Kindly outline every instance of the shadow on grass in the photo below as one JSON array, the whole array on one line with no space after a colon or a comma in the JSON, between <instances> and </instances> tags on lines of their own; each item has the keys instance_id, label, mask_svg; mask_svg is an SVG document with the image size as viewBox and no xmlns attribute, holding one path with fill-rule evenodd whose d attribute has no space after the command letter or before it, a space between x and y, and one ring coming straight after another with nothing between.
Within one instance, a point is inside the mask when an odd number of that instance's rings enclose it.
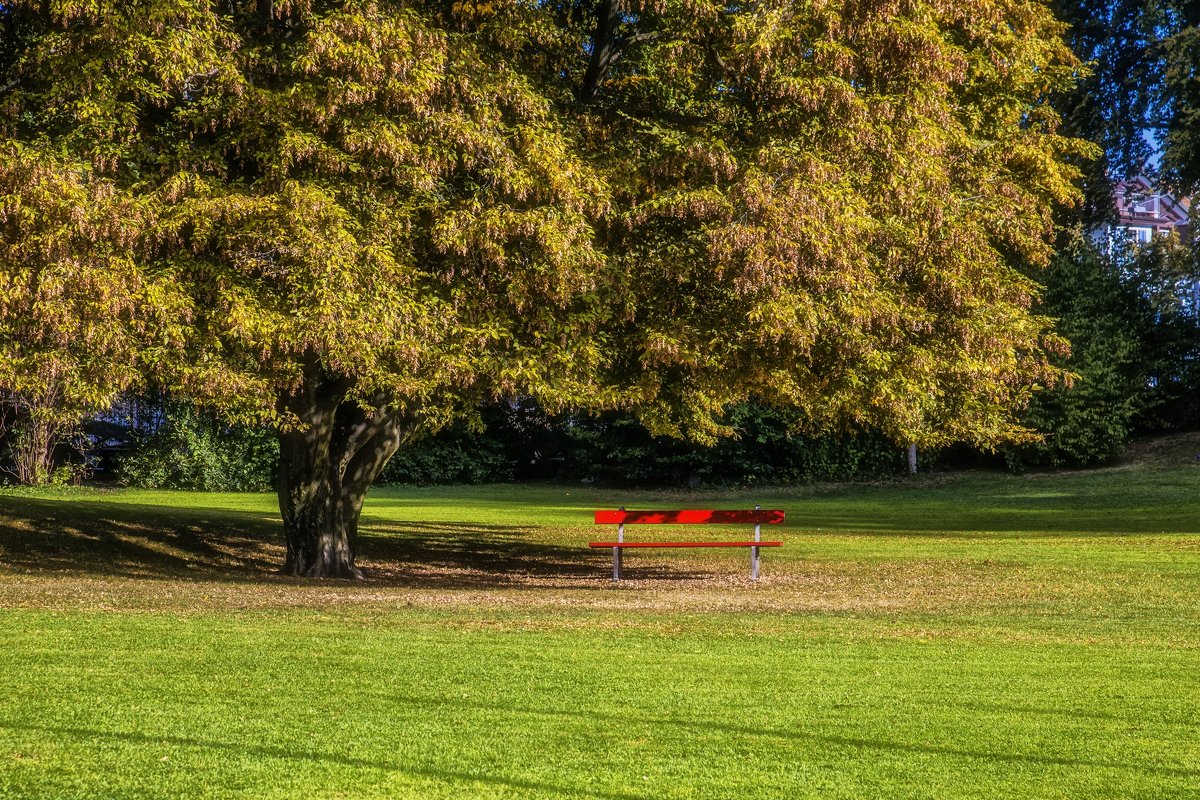
<instances>
[{"instance_id":1,"label":"shadow on grass","mask_svg":"<svg viewBox=\"0 0 1200 800\"><path fill-rule=\"evenodd\" d=\"M268 758L292 762L299 761L397 773L454 784L482 784L516 791L518 795L534 791L559 795L581 796L617 800L649 800L651 795L593 789L580 786L530 780L491 773L429 768L383 760L363 758L293 746L280 747L258 744L236 743L170 735L151 735L131 732L105 731L73 727L59 727L0 723L0 728L108 743L117 742L151 746L158 750L165 744L228 753L257 759Z\"/></svg>"},{"instance_id":2,"label":"shadow on grass","mask_svg":"<svg viewBox=\"0 0 1200 800\"><path fill-rule=\"evenodd\" d=\"M1098 768L1137 771L1150 774L1190 779L1200 778L1200 770L1152 763L1126 763L1122 761L1031 753L1000 752L961 746L926 743L914 743L831 734L807 727L785 728L735 724L709 718L621 713L555 709L483 702L450 697L436 699L405 696L389 696L387 701L443 713L447 706L460 708L466 713L477 711L507 714L591 720L601 725L662 726L688 731L698 737L716 732L759 739L798 741L879 752L896 752L1031 765L1094 769ZM993 710L1023 715L1034 713L1056 714L1061 712L1030 707L1012 708L997 706ZM763 741L755 745L774 750ZM1068 717L1090 716L1065 712Z\"/></svg>"},{"instance_id":3,"label":"shadow on grass","mask_svg":"<svg viewBox=\"0 0 1200 800\"><path fill-rule=\"evenodd\" d=\"M283 551L279 538L278 522L254 513L216 511L209 509L178 509L99 502L75 502L11 496L0 498L0 562L23 571L89 573L138 577L260 578L272 574L281 562Z\"/></svg>"},{"instance_id":4,"label":"shadow on grass","mask_svg":"<svg viewBox=\"0 0 1200 800\"><path fill-rule=\"evenodd\" d=\"M433 714L445 713L447 705L464 710L515 715L580 719L594 722L607 729L615 725L668 727L682 730L700 738L717 733L757 739L756 747L769 747L769 742L783 740L842 749L847 748L874 753L900 753L1027 766L1119 770L1189 780L1200 778L1200 770L1154 763L1137 763L1115 760L1026 752L1009 752L950 745L909 742L831 734L804 727L786 729L735 724L704 718L606 713L535 708L457 700L396 697L392 701L411 706L428 707ZM527 791L532 790L606 798L635 798L639 795L533 781L501 775L413 766L310 749L218 741L180 736L0 722L0 728L82 739L160 746L165 743L182 746L230 752L252 757L307 761L397 772L455 783L481 783Z\"/></svg>"},{"instance_id":5,"label":"shadow on grass","mask_svg":"<svg viewBox=\"0 0 1200 800\"><path fill-rule=\"evenodd\" d=\"M435 588L483 588L504 585L535 586L565 579L574 581L605 579L610 575L611 550L591 550L583 539L575 547L536 542L537 528L475 523L450 523L386 522L374 519L360 532L359 541L362 567L378 578L388 578L397 583ZM668 567L661 563L643 563L625 571L630 579L688 580L710 578L711 574L703 570Z\"/></svg>"},{"instance_id":6,"label":"shadow on grass","mask_svg":"<svg viewBox=\"0 0 1200 800\"><path fill-rule=\"evenodd\" d=\"M892 508L869 508L851 512L831 511L827 508L799 509L789 515L786 531L804 536L815 532L845 535L932 539L1044 540L1082 538L1115 538L1129 536L1200 535L1200 517L1190 509L1179 509L1166 504L1154 509L1112 507L1103 510L1068 507L1052 509L1034 508L931 507L899 502Z\"/></svg>"},{"instance_id":7,"label":"shadow on grass","mask_svg":"<svg viewBox=\"0 0 1200 800\"><path fill-rule=\"evenodd\" d=\"M241 582L292 581L277 572L285 557L279 520L260 513L75 501L0 496L0 564L23 572L89 574L150 578L185 578ZM564 580L573 584L598 583L608 575L608 551L590 551L582 540L577 547L534 542L535 528L471 523L395 523L369 518L359 536L359 560L368 580L345 584L370 586L395 585L416 588L562 587ZM707 571L646 564L636 567L631 577L644 579L689 580L711 577Z\"/></svg>"}]
</instances>

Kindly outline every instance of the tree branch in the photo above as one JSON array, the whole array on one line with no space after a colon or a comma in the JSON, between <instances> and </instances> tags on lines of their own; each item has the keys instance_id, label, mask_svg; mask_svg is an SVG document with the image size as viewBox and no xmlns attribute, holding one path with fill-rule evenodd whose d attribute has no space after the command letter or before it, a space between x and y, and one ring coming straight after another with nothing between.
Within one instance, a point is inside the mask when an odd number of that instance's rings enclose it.
<instances>
[{"instance_id":1,"label":"tree branch","mask_svg":"<svg viewBox=\"0 0 1200 800\"><path fill-rule=\"evenodd\" d=\"M635 27L629 35L621 36L620 29L626 12L622 0L600 0L596 14L596 27L592 40L592 49L588 67L579 91L579 101L584 104L595 98L611 67L630 47L657 39L662 35L660 31L638 32Z\"/></svg>"}]
</instances>

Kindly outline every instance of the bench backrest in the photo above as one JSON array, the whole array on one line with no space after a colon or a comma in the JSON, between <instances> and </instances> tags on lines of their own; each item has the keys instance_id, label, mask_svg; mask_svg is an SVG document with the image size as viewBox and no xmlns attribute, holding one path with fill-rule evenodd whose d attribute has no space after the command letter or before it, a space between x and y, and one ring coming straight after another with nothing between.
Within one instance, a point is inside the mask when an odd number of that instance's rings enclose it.
<instances>
[{"instance_id":1,"label":"bench backrest","mask_svg":"<svg viewBox=\"0 0 1200 800\"><path fill-rule=\"evenodd\" d=\"M596 510L594 524L780 524L784 522L784 512L780 510L694 510L638 511L622 510Z\"/></svg>"}]
</instances>

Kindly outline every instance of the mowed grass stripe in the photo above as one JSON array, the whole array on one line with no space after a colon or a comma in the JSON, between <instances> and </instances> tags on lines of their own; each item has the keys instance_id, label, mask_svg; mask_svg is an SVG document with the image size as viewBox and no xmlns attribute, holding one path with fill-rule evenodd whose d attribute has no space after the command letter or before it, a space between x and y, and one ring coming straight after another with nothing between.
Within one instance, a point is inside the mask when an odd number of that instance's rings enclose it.
<instances>
[{"instance_id":1,"label":"mowed grass stripe","mask_svg":"<svg viewBox=\"0 0 1200 800\"><path fill-rule=\"evenodd\" d=\"M175 618L137 614L99 620L18 611L7 619L6 651L29 654L9 661L4 690L42 698L42 703L0 716L0 740L14 757L4 771L6 792L21 796L135 796L147 780L177 796L227 796L233 790L255 796L552 796L716 797L731 796L976 796L989 792L1016 797L1135 796L1148 787L1183 797L1200 779L1197 708L1190 694L1199 660L1195 652L1128 648L1117 657L1106 647L1001 645L861 636L852 623L766 636L727 633L473 630L398 615L383 625L349 631L342 622L261 616ZM45 761L72 769L43 769Z\"/></svg>"}]
</instances>

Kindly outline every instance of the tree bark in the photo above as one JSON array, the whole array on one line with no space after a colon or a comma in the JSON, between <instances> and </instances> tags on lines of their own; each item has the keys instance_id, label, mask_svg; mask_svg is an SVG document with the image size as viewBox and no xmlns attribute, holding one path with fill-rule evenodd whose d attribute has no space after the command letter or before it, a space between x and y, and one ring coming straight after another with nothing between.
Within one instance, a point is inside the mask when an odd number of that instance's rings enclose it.
<instances>
[{"instance_id":1,"label":"tree bark","mask_svg":"<svg viewBox=\"0 0 1200 800\"><path fill-rule=\"evenodd\" d=\"M295 576L346 578L364 577L355 562L358 524L366 492L400 445L415 433L416 423L389 407L384 396L375 397L370 408L364 408L356 401L346 399L354 383L312 368L301 389L280 404L299 419L300 427L280 433L280 466L277 490L287 549L283 573Z\"/></svg>"}]
</instances>

